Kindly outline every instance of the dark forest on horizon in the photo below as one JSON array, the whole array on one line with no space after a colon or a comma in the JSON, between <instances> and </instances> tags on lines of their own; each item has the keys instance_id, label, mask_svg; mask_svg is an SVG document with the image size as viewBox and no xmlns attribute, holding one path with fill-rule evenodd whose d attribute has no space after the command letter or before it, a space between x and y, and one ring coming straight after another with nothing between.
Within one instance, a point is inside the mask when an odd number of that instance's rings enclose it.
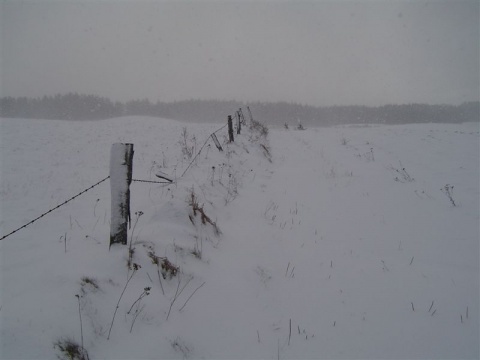
<instances>
[{"instance_id":1,"label":"dark forest on horizon","mask_svg":"<svg viewBox=\"0 0 480 360\"><path fill-rule=\"evenodd\" d=\"M417 123L451 123L478 122L480 118L480 101L468 102L458 105L403 104L399 105L367 106L352 105L348 106L315 106L284 102L248 102L217 100L186 100L170 102L152 102L147 99L122 102L114 102L107 98L94 95L70 93L38 98L18 97L0 97L0 117L7 118L55 119L62 120L98 120L126 116L150 116L190 122L224 122L228 115L234 115L239 108L249 107L255 119L267 124L295 126L299 123L306 126L326 126L344 124L394 124Z\"/></svg>"}]
</instances>

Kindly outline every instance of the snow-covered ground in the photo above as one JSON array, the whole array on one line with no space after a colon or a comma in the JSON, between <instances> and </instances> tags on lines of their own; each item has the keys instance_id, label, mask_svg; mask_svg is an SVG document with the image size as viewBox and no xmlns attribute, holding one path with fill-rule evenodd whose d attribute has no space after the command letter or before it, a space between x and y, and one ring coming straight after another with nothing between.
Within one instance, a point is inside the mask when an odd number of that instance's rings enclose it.
<instances>
[{"instance_id":1,"label":"snow-covered ground","mask_svg":"<svg viewBox=\"0 0 480 360\"><path fill-rule=\"evenodd\" d=\"M219 124L188 124L164 119L129 117L95 122L1 119L0 237L12 231L108 176L111 144L118 142L134 143L133 179L160 181L154 174L165 173L176 179L175 184L131 183L132 226L129 231L134 265L128 266L129 246L109 246L110 188L108 180L25 228L1 241L0 358L5 359L53 359L62 353L53 345L67 339L83 345L92 359L190 359L437 358L479 358L479 123L312 128L303 131L280 128L270 129L267 139L245 128L233 144L226 144L226 128L216 133L225 151L219 152L209 137ZM179 269L175 276L163 278L159 264L166 259ZM192 193L206 217L192 210ZM189 151L194 157L202 147L192 166Z\"/></svg>"}]
</instances>

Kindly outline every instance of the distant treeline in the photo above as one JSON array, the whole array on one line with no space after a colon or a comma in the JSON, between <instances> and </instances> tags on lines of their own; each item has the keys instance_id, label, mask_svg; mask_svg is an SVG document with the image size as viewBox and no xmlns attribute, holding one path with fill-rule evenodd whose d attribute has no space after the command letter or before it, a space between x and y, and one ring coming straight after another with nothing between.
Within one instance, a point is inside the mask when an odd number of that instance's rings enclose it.
<instances>
[{"instance_id":1,"label":"distant treeline","mask_svg":"<svg viewBox=\"0 0 480 360\"><path fill-rule=\"evenodd\" d=\"M240 108L245 109L249 106L255 119L270 124L297 126L298 122L305 126L319 126L345 124L359 124L374 123L389 124L434 122L443 123L479 122L480 118L480 102L467 102L460 105L436 105L418 104L386 105L377 107L357 106L340 106L318 107L294 103L280 102L246 102L213 100L190 100L170 102L152 102L147 99L123 102L113 102L107 98L94 95L87 95L71 93L65 95L45 96L40 98L14 97L0 98L0 117L75 120L94 120L133 115L159 117L194 122L224 122L228 115L232 115Z\"/></svg>"}]
</instances>

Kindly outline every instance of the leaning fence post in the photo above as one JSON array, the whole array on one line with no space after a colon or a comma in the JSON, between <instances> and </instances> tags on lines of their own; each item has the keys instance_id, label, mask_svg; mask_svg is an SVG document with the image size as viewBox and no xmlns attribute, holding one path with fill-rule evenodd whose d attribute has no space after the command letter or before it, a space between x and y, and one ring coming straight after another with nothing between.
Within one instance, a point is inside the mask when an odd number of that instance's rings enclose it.
<instances>
[{"instance_id":1,"label":"leaning fence post","mask_svg":"<svg viewBox=\"0 0 480 360\"><path fill-rule=\"evenodd\" d=\"M232 116L230 115L228 115L228 126L229 142L234 142L233 125Z\"/></svg>"},{"instance_id":2,"label":"leaning fence post","mask_svg":"<svg viewBox=\"0 0 480 360\"><path fill-rule=\"evenodd\" d=\"M129 187L132 181L133 144L116 143L111 146L110 163L111 204L111 218L110 241L110 246L116 243L127 244L127 227L130 222L130 191Z\"/></svg>"}]
</instances>

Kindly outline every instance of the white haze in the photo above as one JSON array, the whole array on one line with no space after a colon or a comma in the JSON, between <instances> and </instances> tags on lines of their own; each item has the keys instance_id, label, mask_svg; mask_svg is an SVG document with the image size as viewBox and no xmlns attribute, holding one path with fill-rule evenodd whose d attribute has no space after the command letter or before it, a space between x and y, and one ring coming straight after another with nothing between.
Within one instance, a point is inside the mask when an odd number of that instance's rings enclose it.
<instances>
[{"instance_id":1,"label":"white haze","mask_svg":"<svg viewBox=\"0 0 480 360\"><path fill-rule=\"evenodd\" d=\"M259 1L252 2L220 1L7 1L0 3L0 96L39 96L70 92L91 93L122 101L138 98L167 101L195 98L206 99L236 99L242 101L291 101L316 105L352 104L375 105L418 102L455 104L479 99L479 2L475 1Z\"/></svg>"}]
</instances>

